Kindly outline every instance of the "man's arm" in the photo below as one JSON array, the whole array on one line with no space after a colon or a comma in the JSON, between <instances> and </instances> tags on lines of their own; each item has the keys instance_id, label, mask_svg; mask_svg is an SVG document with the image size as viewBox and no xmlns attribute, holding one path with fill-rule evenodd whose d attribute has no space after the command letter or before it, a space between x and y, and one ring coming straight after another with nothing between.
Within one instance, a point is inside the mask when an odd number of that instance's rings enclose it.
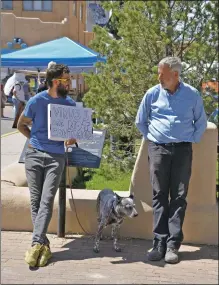
<instances>
[{"instance_id":1,"label":"man's arm","mask_svg":"<svg viewBox=\"0 0 219 285\"><path fill-rule=\"evenodd\" d=\"M135 122L136 126L140 132L141 132L144 137L145 141L147 139L148 131L148 118L150 110L150 107L148 103L149 99L148 97L149 95L150 94L146 93L143 98L138 110Z\"/></svg>"},{"instance_id":2,"label":"man's arm","mask_svg":"<svg viewBox=\"0 0 219 285\"><path fill-rule=\"evenodd\" d=\"M17 129L26 137L29 139L30 139L30 130L28 126L29 125L31 124L32 120L29 118L24 116L24 112L23 111L18 121Z\"/></svg>"},{"instance_id":3,"label":"man's arm","mask_svg":"<svg viewBox=\"0 0 219 285\"><path fill-rule=\"evenodd\" d=\"M199 95L198 97L197 95L197 100L196 105L194 109L194 124L195 128L194 135L194 142L196 143L200 142L202 136L207 127L207 119L206 114L204 108L202 97Z\"/></svg>"}]
</instances>

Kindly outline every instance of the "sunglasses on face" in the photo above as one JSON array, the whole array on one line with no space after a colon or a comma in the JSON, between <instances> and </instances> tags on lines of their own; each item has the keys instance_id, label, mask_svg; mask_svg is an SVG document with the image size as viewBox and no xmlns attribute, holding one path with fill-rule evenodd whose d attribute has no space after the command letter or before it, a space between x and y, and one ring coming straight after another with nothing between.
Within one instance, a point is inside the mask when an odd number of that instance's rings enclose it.
<instances>
[{"instance_id":1,"label":"sunglasses on face","mask_svg":"<svg viewBox=\"0 0 219 285\"><path fill-rule=\"evenodd\" d=\"M57 79L53 79L53 81L56 80L60 82L65 84L70 83L70 79L62 78L55 78Z\"/></svg>"}]
</instances>

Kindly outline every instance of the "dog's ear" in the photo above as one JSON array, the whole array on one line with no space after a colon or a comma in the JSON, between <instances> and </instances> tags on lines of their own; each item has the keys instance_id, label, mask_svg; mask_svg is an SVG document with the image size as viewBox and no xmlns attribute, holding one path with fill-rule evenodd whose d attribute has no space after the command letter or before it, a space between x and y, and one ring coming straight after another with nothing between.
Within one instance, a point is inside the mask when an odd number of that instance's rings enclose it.
<instances>
[{"instance_id":1,"label":"dog's ear","mask_svg":"<svg viewBox=\"0 0 219 285\"><path fill-rule=\"evenodd\" d=\"M116 193L115 192L116 198L118 203L120 203L122 199L122 197L121 197Z\"/></svg>"},{"instance_id":2,"label":"dog's ear","mask_svg":"<svg viewBox=\"0 0 219 285\"><path fill-rule=\"evenodd\" d=\"M134 199L134 193L131 193L129 197L129 198Z\"/></svg>"}]
</instances>

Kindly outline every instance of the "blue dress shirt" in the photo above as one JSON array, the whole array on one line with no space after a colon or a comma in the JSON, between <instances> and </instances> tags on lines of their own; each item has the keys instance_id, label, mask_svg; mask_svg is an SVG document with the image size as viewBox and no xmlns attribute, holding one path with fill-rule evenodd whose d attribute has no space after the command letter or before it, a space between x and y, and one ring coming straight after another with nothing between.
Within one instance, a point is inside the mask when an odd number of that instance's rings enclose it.
<instances>
[{"instance_id":1,"label":"blue dress shirt","mask_svg":"<svg viewBox=\"0 0 219 285\"><path fill-rule=\"evenodd\" d=\"M175 93L171 94L159 84L149 89L144 96L138 110L135 123L140 132L142 133L145 139L158 143L187 142L198 143L200 140L207 126L207 119L204 108L202 98L197 90L193 87L183 82L180 82L179 86Z\"/></svg>"}]
</instances>

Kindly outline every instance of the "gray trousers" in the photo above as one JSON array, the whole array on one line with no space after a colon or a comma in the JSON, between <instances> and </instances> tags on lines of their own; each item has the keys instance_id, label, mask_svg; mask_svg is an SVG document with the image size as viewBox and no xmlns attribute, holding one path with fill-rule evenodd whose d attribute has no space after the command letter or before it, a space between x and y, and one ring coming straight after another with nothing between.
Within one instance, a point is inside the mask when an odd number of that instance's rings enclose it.
<instances>
[{"instance_id":1,"label":"gray trousers","mask_svg":"<svg viewBox=\"0 0 219 285\"><path fill-rule=\"evenodd\" d=\"M49 241L46 235L49 224L52 216L54 200L55 196L61 180L62 173L64 169L65 163L65 156L62 154L56 154L44 152L34 149L28 148L26 152L25 161L25 167L28 186L30 191L31 213L32 220L33 226L33 230L32 245L36 244L36 243L48 245Z\"/></svg>"}]
</instances>

